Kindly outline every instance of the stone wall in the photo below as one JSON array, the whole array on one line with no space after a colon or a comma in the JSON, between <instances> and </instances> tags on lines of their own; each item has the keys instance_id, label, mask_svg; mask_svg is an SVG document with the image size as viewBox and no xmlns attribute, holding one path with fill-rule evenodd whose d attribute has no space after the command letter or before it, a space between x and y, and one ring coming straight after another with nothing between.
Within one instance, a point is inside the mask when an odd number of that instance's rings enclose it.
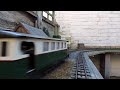
<instances>
[{"instance_id":1,"label":"stone wall","mask_svg":"<svg viewBox=\"0 0 120 90\"><path fill-rule=\"evenodd\" d=\"M0 11L0 27L5 28L14 29L19 22L21 21L26 23L32 26L35 26L35 18L31 16L27 13L22 11Z\"/></svg>"}]
</instances>

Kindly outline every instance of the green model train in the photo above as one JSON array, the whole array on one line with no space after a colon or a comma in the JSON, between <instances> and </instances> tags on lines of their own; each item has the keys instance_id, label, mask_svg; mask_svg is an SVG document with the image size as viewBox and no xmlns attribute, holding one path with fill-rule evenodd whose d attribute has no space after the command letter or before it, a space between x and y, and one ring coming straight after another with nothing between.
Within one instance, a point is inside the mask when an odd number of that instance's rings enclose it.
<instances>
[{"instance_id":1,"label":"green model train","mask_svg":"<svg viewBox=\"0 0 120 90\"><path fill-rule=\"evenodd\" d=\"M15 32L7 31L0 30L0 79L24 79L29 78L29 73L36 72L42 70L46 69L45 68L55 64L56 63L62 60L68 56L67 49L67 41L65 40L57 39L55 38L43 37L36 35L27 34Z\"/></svg>"}]
</instances>

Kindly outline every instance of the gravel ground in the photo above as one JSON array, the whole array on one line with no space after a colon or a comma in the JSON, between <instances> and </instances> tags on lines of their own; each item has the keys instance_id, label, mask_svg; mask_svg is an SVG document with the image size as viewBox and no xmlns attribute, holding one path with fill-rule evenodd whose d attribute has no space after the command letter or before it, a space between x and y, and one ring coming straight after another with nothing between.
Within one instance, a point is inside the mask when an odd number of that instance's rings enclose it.
<instances>
[{"instance_id":1,"label":"gravel ground","mask_svg":"<svg viewBox=\"0 0 120 90\"><path fill-rule=\"evenodd\" d=\"M71 73L75 62L76 58L77 57L79 52L77 51L78 52L74 52L70 53L69 58L66 59L64 63L61 64L53 70L46 74L42 79L71 79L70 76L71 78Z\"/></svg>"},{"instance_id":2,"label":"gravel ground","mask_svg":"<svg viewBox=\"0 0 120 90\"><path fill-rule=\"evenodd\" d=\"M66 59L64 63L63 63L59 66L49 73L44 77L42 78L45 79L70 79L71 71L74 64L74 61L69 59Z\"/></svg>"}]
</instances>

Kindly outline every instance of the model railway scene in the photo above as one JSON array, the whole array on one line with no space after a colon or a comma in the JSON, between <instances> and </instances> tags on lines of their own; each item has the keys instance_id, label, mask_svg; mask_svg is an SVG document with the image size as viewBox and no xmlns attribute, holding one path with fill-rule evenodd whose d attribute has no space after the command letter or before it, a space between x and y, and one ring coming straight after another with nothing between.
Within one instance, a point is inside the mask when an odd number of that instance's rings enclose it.
<instances>
[{"instance_id":1,"label":"model railway scene","mask_svg":"<svg viewBox=\"0 0 120 90\"><path fill-rule=\"evenodd\" d=\"M120 79L120 44L119 40L120 18L120 11L100 11L102 12L94 11L67 11L69 12L63 11L0 11L0 79Z\"/></svg>"}]
</instances>

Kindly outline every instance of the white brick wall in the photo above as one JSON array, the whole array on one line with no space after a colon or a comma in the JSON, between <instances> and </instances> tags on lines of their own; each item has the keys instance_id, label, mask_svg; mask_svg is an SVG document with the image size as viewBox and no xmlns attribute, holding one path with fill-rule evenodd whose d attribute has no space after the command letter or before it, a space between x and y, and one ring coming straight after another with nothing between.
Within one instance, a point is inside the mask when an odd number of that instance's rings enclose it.
<instances>
[{"instance_id":1,"label":"white brick wall","mask_svg":"<svg viewBox=\"0 0 120 90\"><path fill-rule=\"evenodd\" d=\"M79 41L81 43L85 43L85 45L90 46L120 46L120 11L56 11L56 20L60 26L60 33L61 31L70 36L72 36L72 41L74 44L78 42Z\"/></svg>"}]
</instances>

